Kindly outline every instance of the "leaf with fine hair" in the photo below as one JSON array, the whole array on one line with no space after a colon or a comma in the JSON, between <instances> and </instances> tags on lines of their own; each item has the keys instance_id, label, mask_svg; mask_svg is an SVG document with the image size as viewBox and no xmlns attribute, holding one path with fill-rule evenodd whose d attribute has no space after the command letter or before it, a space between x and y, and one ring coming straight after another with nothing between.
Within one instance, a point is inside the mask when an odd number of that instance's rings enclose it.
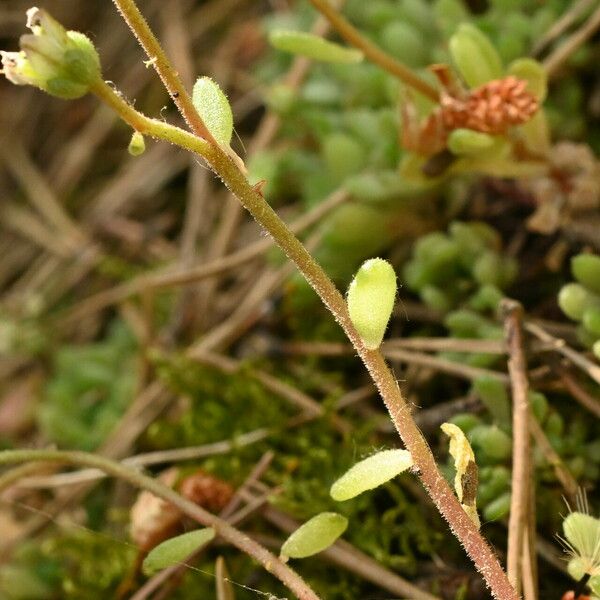
<instances>
[{"instance_id":1,"label":"leaf with fine hair","mask_svg":"<svg viewBox=\"0 0 600 600\"><path fill-rule=\"evenodd\" d=\"M380 258L376 258L365 261L356 273L348 289L347 296L347 304L350 317L354 326L368 349L375 349L379 347L382 341L393 310L397 288L396 276L393 268L390 263Z\"/></svg>"},{"instance_id":2,"label":"leaf with fine hair","mask_svg":"<svg viewBox=\"0 0 600 600\"><path fill-rule=\"evenodd\" d=\"M225 94L221 89L218 84L209 77L199 77L196 82L193 89L192 99L195 108L207 128L219 144L226 147L230 144L233 132L233 116L230 104Z\"/></svg>"},{"instance_id":3,"label":"leaf with fine hair","mask_svg":"<svg viewBox=\"0 0 600 600\"><path fill-rule=\"evenodd\" d=\"M330 490L331 497L337 501L343 501L353 498L366 491L380 486L412 467L413 463L410 453L405 450L391 449L379 452L359 462L352 467L333 484Z\"/></svg>"}]
</instances>

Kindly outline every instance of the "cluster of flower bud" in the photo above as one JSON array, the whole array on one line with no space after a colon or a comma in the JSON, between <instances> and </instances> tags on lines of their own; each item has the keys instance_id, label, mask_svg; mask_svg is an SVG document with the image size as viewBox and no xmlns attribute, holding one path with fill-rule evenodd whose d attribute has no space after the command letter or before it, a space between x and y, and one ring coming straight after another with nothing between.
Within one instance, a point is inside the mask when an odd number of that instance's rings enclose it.
<instances>
[{"instance_id":1,"label":"cluster of flower bud","mask_svg":"<svg viewBox=\"0 0 600 600\"><path fill-rule=\"evenodd\" d=\"M93 44L88 37L78 32L68 31L45 11L34 7L27 11L27 25L32 33L20 37L20 52L0 52L3 71L8 80L17 85L31 85L39 88L54 96L66 99L75 99L87 94L90 88L101 76L100 62L98 54Z\"/></svg>"}]
</instances>

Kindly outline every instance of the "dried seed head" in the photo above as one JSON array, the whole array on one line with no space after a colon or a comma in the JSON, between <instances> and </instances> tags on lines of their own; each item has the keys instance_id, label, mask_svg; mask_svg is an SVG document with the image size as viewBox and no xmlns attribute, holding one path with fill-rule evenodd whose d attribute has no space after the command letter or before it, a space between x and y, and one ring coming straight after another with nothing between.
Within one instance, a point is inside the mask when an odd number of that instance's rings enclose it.
<instances>
[{"instance_id":1,"label":"dried seed head","mask_svg":"<svg viewBox=\"0 0 600 600\"><path fill-rule=\"evenodd\" d=\"M179 486L179 490L182 495L197 504L212 512L219 512L226 506L233 496L234 491L231 485L202 470L198 471L184 479Z\"/></svg>"},{"instance_id":2,"label":"dried seed head","mask_svg":"<svg viewBox=\"0 0 600 600\"><path fill-rule=\"evenodd\" d=\"M442 118L445 126L448 130L463 128L496 135L505 133L509 128L527 122L539 108L539 103L535 96L527 90L527 82L512 76L501 79L491 81L470 92L464 99L453 97L446 93L442 94L440 101Z\"/></svg>"},{"instance_id":3,"label":"dried seed head","mask_svg":"<svg viewBox=\"0 0 600 600\"><path fill-rule=\"evenodd\" d=\"M147 551L176 533L180 526L184 516L180 509L168 502L144 490L139 495L131 510L130 517L131 522L130 533L132 539L142 550ZM198 470L182 480L177 487L181 495L198 505L212 512L219 512L230 500L234 492L233 488L227 483L209 474L202 470ZM170 468L159 475L158 480L170 487L175 487L179 476L179 471L175 468Z\"/></svg>"},{"instance_id":4,"label":"dried seed head","mask_svg":"<svg viewBox=\"0 0 600 600\"><path fill-rule=\"evenodd\" d=\"M142 550L147 551L174 534L181 519L182 513L177 507L145 490L142 490L139 495L130 512L130 534L132 539ZM171 468L159 475L158 479L167 486L173 487L178 477L178 469Z\"/></svg>"}]
</instances>

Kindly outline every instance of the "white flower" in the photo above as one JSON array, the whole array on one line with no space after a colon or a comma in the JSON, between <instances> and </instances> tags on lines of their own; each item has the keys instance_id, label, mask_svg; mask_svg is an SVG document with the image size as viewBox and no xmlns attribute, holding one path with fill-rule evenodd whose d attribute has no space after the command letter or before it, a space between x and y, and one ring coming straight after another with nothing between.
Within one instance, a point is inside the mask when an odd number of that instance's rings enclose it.
<instances>
[{"instance_id":1,"label":"white flower","mask_svg":"<svg viewBox=\"0 0 600 600\"><path fill-rule=\"evenodd\" d=\"M91 86L100 76L100 64L98 55L91 41L81 33L66 30L46 12L35 7L27 10L27 25L33 33L20 36L20 52L0 52L3 71L8 80L17 85L33 85L53 95L66 99L77 98L86 94Z\"/></svg>"}]
</instances>

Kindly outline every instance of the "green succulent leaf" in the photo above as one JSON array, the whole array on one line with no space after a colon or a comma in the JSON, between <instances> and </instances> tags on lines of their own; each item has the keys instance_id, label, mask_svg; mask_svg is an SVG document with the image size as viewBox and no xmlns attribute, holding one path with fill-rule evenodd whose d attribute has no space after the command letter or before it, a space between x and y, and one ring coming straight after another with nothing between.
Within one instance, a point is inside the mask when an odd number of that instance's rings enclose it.
<instances>
[{"instance_id":1,"label":"green succulent leaf","mask_svg":"<svg viewBox=\"0 0 600 600\"><path fill-rule=\"evenodd\" d=\"M363 61L363 53L357 49L345 47L312 34L306 32L287 30L274 30L269 35L269 41L272 46L279 50L303 56L324 62L343 63L357 63Z\"/></svg>"},{"instance_id":2,"label":"green succulent leaf","mask_svg":"<svg viewBox=\"0 0 600 600\"><path fill-rule=\"evenodd\" d=\"M572 258L571 265L571 269L575 279L587 288L592 291L600 294L600 256L592 254L581 254Z\"/></svg>"},{"instance_id":3,"label":"green succulent leaf","mask_svg":"<svg viewBox=\"0 0 600 600\"><path fill-rule=\"evenodd\" d=\"M528 90L542 103L547 96L547 74L545 69L541 63L531 58L526 57L517 59L510 64L507 70L508 74L513 75L520 79L524 80L528 82Z\"/></svg>"},{"instance_id":4,"label":"green succulent leaf","mask_svg":"<svg viewBox=\"0 0 600 600\"><path fill-rule=\"evenodd\" d=\"M449 47L452 58L462 77L470 87L478 87L492 80L501 78L503 74L502 62L498 53L488 38L477 27L463 22L459 27L456 33L450 38Z\"/></svg>"}]
</instances>

